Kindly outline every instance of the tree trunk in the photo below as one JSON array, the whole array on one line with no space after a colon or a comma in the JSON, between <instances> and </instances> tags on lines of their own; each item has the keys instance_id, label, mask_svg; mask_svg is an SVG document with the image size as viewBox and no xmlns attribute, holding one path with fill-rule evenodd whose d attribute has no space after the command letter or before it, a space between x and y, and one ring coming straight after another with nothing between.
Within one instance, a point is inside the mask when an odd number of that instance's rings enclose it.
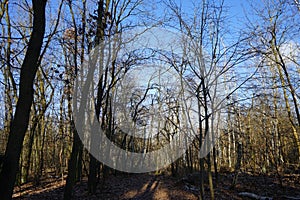
<instances>
[{"instance_id":1,"label":"tree trunk","mask_svg":"<svg viewBox=\"0 0 300 200\"><path fill-rule=\"evenodd\" d=\"M64 191L64 200L71 200L72 198L72 190L74 183L75 185L76 177L76 172L78 160L78 156L80 148L80 147L82 144L78 134L75 128L74 122L72 119L71 123L71 127L74 137L72 147L72 151L70 160L68 164L68 174Z\"/></svg>"},{"instance_id":2,"label":"tree trunk","mask_svg":"<svg viewBox=\"0 0 300 200\"><path fill-rule=\"evenodd\" d=\"M298 157L300 157L300 142L299 137L297 131L297 125L294 123L290 105L286 87L290 89L290 91L294 105L294 107L298 123L298 126L300 126L300 115L298 107L297 99L296 97L295 90L292 85L290 79L289 75L287 71L284 59L283 59L277 46L277 41L275 27L274 27L271 32L272 36L271 43L271 48L274 58L275 64L277 67L281 83L285 101L288 116L292 127L294 139L295 141L295 148L297 149ZM270 22L272 23L273 19L271 18ZM297 160L300 161L300 158Z\"/></svg>"},{"instance_id":3,"label":"tree trunk","mask_svg":"<svg viewBox=\"0 0 300 200\"><path fill-rule=\"evenodd\" d=\"M198 89L197 93L198 103L198 114L199 120L198 118L199 128L199 152L202 146L203 140L203 131L202 120L201 113L200 96L200 92ZM199 160L200 166L200 192L199 199L202 200L204 199L204 169L205 171L204 164L204 158L200 158L200 162ZM199 88L200 90L200 85Z\"/></svg>"},{"instance_id":4,"label":"tree trunk","mask_svg":"<svg viewBox=\"0 0 300 200\"><path fill-rule=\"evenodd\" d=\"M14 185L16 178L16 173L17 173L20 155L24 138L28 126L29 120L30 111L32 103L33 97L33 84L37 69L38 69L38 62L43 41L43 38L45 30L45 12L46 0L32 0L34 13L33 28L31 36L29 42L28 47L21 69L19 92L19 98L17 103L15 112L10 129L10 132L4 160L2 170L0 176L0 195L2 200L8 200L12 198L13 191Z\"/></svg>"},{"instance_id":5,"label":"tree trunk","mask_svg":"<svg viewBox=\"0 0 300 200\"><path fill-rule=\"evenodd\" d=\"M204 108L204 112L205 130L204 137L209 137L209 122L208 105L208 97L209 93L208 92L208 88L206 87L204 79L202 79L202 90L203 94ZM214 200L214 190L212 177L211 166L211 157L209 152L207 156L208 175L209 186L210 192L210 196L211 200ZM210 147L205 147L208 148ZM199 114L201 114L200 112Z\"/></svg>"},{"instance_id":6,"label":"tree trunk","mask_svg":"<svg viewBox=\"0 0 300 200\"><path fill-rule=\"evenodd\" d=\"M240 171L242 159L243 152L242 147L242 143L238 142L237 147L237 160L235 166L235 171L232 183L230 188L233 189L234 189L236 185L238 180L238 176Z\"/></svg>"},{"instance_id":7,"label":"tree trunk","mask_svg":"<svg viewBox=\"0 0 300 200\"><path fill-rule=\"evenodd\" d=\"M97 179L97 170L100 166L99 163L96 158L94 158L90 153L90 163L89 168L88 185L88 190L89 194L94 194L96 193Z\"/></svg>"},{"instance_id":8,"label":"tree trunk","mask_svg":"<svg viewBox=\"0 0 300 200\"><path fill-rule=\"evenodd\" d=\"M89 172L88 181L88 190L90 194L95 194L96 190L97 182L97 171L100 167L100 163L90 154ZM101 0L98 2L97 15L97 28L95 40L95 44L96 46L100 44L104 37L104 26L103 22L104 10L104 2L105 1ZM99 120L101 107L102 105L103 95L102 80L103 74L101 73L103 69L100 69L101 78L100 79L98 85L97 97L97 101L95 106L97 119ZM106 113L105 111L103 115L102 118ZM97 141L94 142L98 145ZM102 66L99 67L102 68Z\"/></svg>"},{"instance_id":9,"label":"tree trunk","mask_svg":"<svg viewBox=\"0 0 300 200\"><path fill-rule=\"evenodd\" d=\"M77 179L76 177L77 175L78 163L81 162L81 157L79 161L78 156L82 155L78 152L82 150L82 147L81 149L82 143L75 127L75 124L74 119L71 119L71 96L70 96L73 92L69 86L68 87L68 91L69 93L67 97L68 99L68 117L70 121L71 125L70 133L73 133L73 141L72 146L71 157L68 163L68 175L66 180L66 184L64 190L64 195L63 199L68 200L72 199L72 190L75 183ZM73 9L72 4L70 1L69 6L69 7L73 24L75 36L74 37L74 47L73 59L75 70L75 76L77 76L78 64L77 66L78 46L78 34L77 36L78 31L75 19L75 15ZM70 77L70 82L74 84L74 80ZM85 1L83 1L83 5L85 5Z\"/></svg>"}]
</instances>

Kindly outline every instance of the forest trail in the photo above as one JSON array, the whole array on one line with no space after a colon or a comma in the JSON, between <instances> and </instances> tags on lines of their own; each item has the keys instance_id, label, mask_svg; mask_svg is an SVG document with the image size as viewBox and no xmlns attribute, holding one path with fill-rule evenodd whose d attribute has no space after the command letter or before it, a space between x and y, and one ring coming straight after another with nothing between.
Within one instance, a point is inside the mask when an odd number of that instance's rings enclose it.
<instances>
[{"instance_id":1,"label":"forest trail","mask_svg":"<svg viewBox=\"0 0 300 200\"><path fill-rule=\"evenodd\" d=\"M95 200L163 200L182 200L196 200L199 193L197 189L180 178L176 178L164 175L144 174L132 174L128 175L111 175L108 177L104 187L99 184L98 189L95 195L88 195L87 188L87 182L85 179L74 187L74 200L80 200L84 199ZM230 189L229 190L232 178L232 173L220 174L219 184L215 188L215 193L216 199L232 199L237 200L248 199L248 198L239 196L239 192L250 192L259 195L272 197L274 200L279 199L287 199L286 196L300 198L300 175L295 175L291 176L287 175L283 177L284 187L281 188L276 177L270 176L254 176L242 173L239 177L239 182L235 189ZM25 200L48 200L61 200L63 196L63 187L66 182L56 179L44 179L40 187L33 187L32 184L28 184L15 188L14 200L20 199ZM205 191L207 198L205 199L209 199L209 191L206 186Z\"/></svg>"}]
</instances>

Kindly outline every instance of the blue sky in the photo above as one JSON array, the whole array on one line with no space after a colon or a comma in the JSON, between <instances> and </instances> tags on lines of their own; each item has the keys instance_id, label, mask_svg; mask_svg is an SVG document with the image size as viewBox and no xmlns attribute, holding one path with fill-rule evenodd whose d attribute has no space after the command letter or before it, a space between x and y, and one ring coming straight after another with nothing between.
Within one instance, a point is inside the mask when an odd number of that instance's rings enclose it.
<instances>
[{"instance_id":1,"label":"blue sky","mask_svg":"<svg viewBox=\"0 0 300 200\"><path fill-rule=\"evenodd\" d=\"M250 6L250 2L252 2L255 6L259 6L262 5L262 0L224 0L224 3L223 16L226 17L226 22L225 20L224 24L228 32L231 36L235 36L232 34L235 33L239 32L244 29L245 25L247 21L246 19L246 15L253 20L254 14L250 11L254 9ZM188 15L189 14L193 15L194 9L193 11L194 5L201 4L202 4L202 0L173 0L178 4L176 5L181 6L181 7L184 13ZM215 4L217 5L223 0L214 0ZM160 11L158 7L157 14L161 14L165 11ZM204 0L207 1L214 1L212 0ZM160 4L159 2L158 5Z\"/></svg>"},{"instance_id":2,"label":"blue sky","mask_svg":"<svg viewBox=\"0 0 300 200\"><path fill-rule=\"evenodd\" d=\"M244 10L242 9L247 9L249 6L247 2L248 1L232 0L229 0L225 1L225 3L226 4L231 7L230 11L233 17L234 16L239 17L243 17L244 15Z\"/></svg>"}]
</instances>

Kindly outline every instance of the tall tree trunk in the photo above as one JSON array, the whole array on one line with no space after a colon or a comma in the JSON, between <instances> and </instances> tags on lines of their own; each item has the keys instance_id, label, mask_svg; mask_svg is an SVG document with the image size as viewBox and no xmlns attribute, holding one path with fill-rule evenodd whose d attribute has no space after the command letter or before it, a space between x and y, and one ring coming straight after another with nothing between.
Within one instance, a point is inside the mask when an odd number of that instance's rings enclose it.
<instances>
[{"instance_id":1,"label":"tall tree trunk","mask_svg":"<svg viewBox=\"0 0 300 200\"><path fill-rule=\"evenodd\" d=\"M6 86L4 88L5 92L4 96L5 102L5 115L4 128L3 141L7 142L8 134L10 129L10 125L13 117L13 102L18 100L17 99L17 87L14 79L12 74L11 61L11 45L12 41L11 36L12 35L11 30L11 23L9 11L9 6L8 1L6 1L1 4L1 11L0 16L2 17L5 13L6 15L5 19L7 28L6 30L3 26L2 30L4 34L7 30L7 46L5 52L6 61L3 60L3 65L6 66L3 70L4 85ZM3 144L3 149L0 150L4 150L5 146Z\"/></svg>"},{"instance_id":2,"label":"tall tree trunk","mask_svg":"<svg viewBox=\"0 0 300 200\"><path fill-rule=\"evenodd\" d=\"M281 54L277 44L276 29L276 21L273 22L273 18L271 18L269 22L274 23L273 28L271 32L272 36L271 43L271 49L274 57L275 65L277 67L281 83L285 101L288 116L292 127L295 144L295 147L297 151L298 155L299 158L300 156L300 142L297 130L297 126L293 119L292 113L286 88L289 88L294 105L296 116L298 122L298 126L300 126L300 116L296 95L295 90L291 83L290 79L289 74L286 67L285 62ZM297 160L300 161L300 158Z\"/></svg>"},{"instance_id":3,"label":"tall tree trunk","mask_svg":"<svg viewBox=\"0 0 300 200\"><path fill-rule=\"evenodd\" d=\"M198 114L199 120L198 118L199 128L199 152L202 146L203 140L203 131L202 120L201 113L200 96L200 89L201 85L199 85L197 93L198 103ZM199 160L200 166L200 192L199 199L202 200L204 199L204 169L205 171L204 164L204 158L200 158L200 162Z\"/></svg>"},{"instance_id":4,"label":"tall tree trunk","mask_svg":"<svg viewBox=\"0 0 300 200\"><path fill-rule=\"evenodd\" d=\"M68 102L68 117L70 121L71 125L71 127L70 132L73 133L73 141L72 146L71 157L68 163L68 174L65 187L64 190L64 200L68 200L72 199L72 190L75 183L77 179L76 176L77 175L78 163L81 162L81 158L77 157L81 156L80 151L82 151L82 143L75 127L75 124L74 119L71 119L71 95L73 92L69 86L68 87L68 96L67 94ZM75 16L72 5L72 1L68 2L74 29L74 47L73 59L75 70L75 77L77 76L78 68L77 62L78 50L78 30L76 22ZM70 83L75 84L73 78L71 78L72 74L69 78L70 78ZM84 0L82 1L83 5L83 9L85 10L85 2Z\"/></svg>"},{"instance_id":5,"label":"tall tree trunk","mask_svg":"<svg viewBox=\"0 0 300 200\"><path fill-rule=\"evenodd\" d=\"M299 157L300 155L300 142L299 137L297 131L297 126L293 120L293 118L288 96L286 87L288 87L290 88L293 99L293 101L295 104L296 115L298 120L300 120L299 113L297 105L297 100L293 97L295 96L293 92L294 90L289 80L287 84L286 83L286 79L285 81L284 75L282 71L282 66L284 66L284 64L282 60L281 61L281 65L280 62L279 55L277 50L276 49L275 37L273 37L271 42L272 48L272 52L274 55L275 65L276 65L278 70L279 76L281 83L284 96L285 103L289 120L291 125L292 131L293 129L293 134L295 143L295 147ZM300 158L297 160L300 161Z\"/></svg>"},{"instance_id":6,"label":"tall tree trunk","mask_svg":"<svg viewBox=\"0 0 300 200\"><path fill-rule=\"evenodd\" d=\"M33 99L33 86L34 80L38 66L38 62L42 46L45 29L45 12L46 0L32 0L34 13L33 28L29 42L28 47L21 69L19 92L19 98L17 103L15 112L10 129L10 132L4 160L2 170L0 176L0 195L2 200L8 200L12 198L13 190L19 163L20 155L25 134L26 133L29 121L30 111Z\"/></svg>"},{"instance_id":7,"label":"tall tree trunk","mask_svg":"<svg viewBox=\"0 0 300 200\"><path fill-rule=\"evenodd\" d=\"M81 181L82 175L82 170L83 166L82 162L83 152L83 145L81 142L79 148L78 162L76 178L77 181ZM83 9L81 17L82 17L82 30L85 30L86 28L86 0L82 0L82 9ZM81 41L81 49L80 47L81 52L80 57L80 62L82 66L84 62L85 48L85 34L82 34ZM76 69L75 73L77 76L77 70L79 69ZM71 97L70 100L71 102Z\"/></svg>"},{"instance_id":8,"label":"tall tree trunk","mask_svg":"<svg viewBox=\"0 0 300 200\"><path fill-rule=\"evenodd\" d=\"M90 154L89 174L88 179L88 190L90 194L95 194L96 190L97 182L97 171L100 167L100 163ZM95 40L95 44L96 46L100 44L104 37L104 26L103 22L104 10L104 0L100 0L98 3L97 15L97 28ZM102 84L103 78L103 69L104 68L100 69L100 75L101 77L98 84L97 98L96 96L97 101L95 106L97 119L99 120L103 97L103 88ZM95 144L98 144L97 141L95 141ZM105 112L102 117L104 118ZM102 67L101 65L100 68Z\"/></svg>"},{"instance_id":9,"label":"tall tree trunk","mask_svg":"<svg viewBox=\"0 0 300 200\"><path fill-rule=\"evenodd\" d=\"M204 79L202 79L202 89L203 95L204 107L204 111L205 131L204 137L209 137L209 122L208 105L208 97L209 93L208 92L208 88L206 87ZM207 155L208 177L210 193L211 200L214 200L214 190L212 177L211 166L211 157L209 152ZM210 145L211 144L207 144L205 145L209 145L208 147L205 148L210 148Z\"/></svg>"}]
</instances>

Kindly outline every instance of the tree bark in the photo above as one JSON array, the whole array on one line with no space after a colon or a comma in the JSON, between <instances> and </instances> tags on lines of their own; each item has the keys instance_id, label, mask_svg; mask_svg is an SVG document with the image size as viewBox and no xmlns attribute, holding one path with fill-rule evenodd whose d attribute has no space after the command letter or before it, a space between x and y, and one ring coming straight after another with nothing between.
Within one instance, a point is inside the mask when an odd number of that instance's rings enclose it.
<instances>
[{"instance_id":1,"label":"tree bark","mask_svg":"<svg viewBox=\"0 0 300 200\"><path fill-rule=\"evenodd\" d=\"M34 13L33 28L29 42L28 47L23 63L21 67L20 83L19 92L19 98L17 103L15 112L10 129L9 137L5 154L2 170L0 176L0 195L2 200L8 200L12 198L13 190L17 172L20 155L25 134L26 133L29 121L30 111L33 99L33 86L34 80L38 67L38 62L42 46L45 29L45 12L46 0L32 0Z\"/></svg>"},{"instance_id":2,"label":"tree bark","mask_svg":"<svg viewBox=\"0 0 300 200\"><path fill-rule=\"evenodd\" d=\"M68 174L65 187L64 190L64 200L71 200L72 198L72 189L75 183L76 179L76 172L78 160L78 156L81 144L81 141L77 132L75 128L74 122L72 119L71 124L73 134L74 132L74 137L72 146L72 150L71 157L68 164Z\"/></svg>"}]
</instances>

